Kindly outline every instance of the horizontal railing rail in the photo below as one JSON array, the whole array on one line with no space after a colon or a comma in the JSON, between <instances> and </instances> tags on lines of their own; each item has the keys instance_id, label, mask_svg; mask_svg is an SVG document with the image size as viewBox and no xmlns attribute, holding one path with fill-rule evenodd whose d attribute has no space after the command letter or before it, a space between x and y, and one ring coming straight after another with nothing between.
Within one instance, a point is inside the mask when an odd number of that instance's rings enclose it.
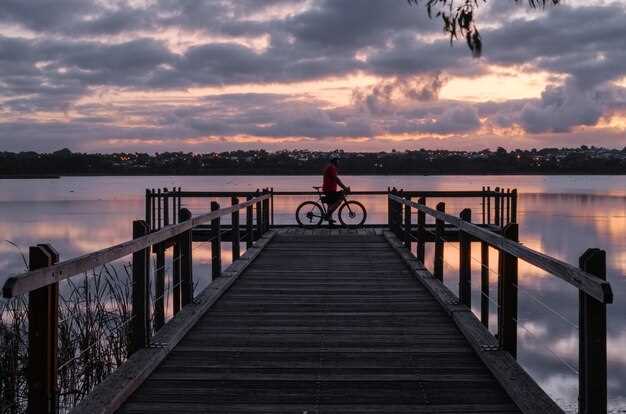
<instances>
[{"instance_id":1,"label":"horizontal railing rail","mask_svg":"<svg viewBox=\"0 0 626 414\"><path fill-rule=\"evenodd\" d=\"M567 263L532 249L512 240L446 213L406 199L390 193L389 198L399 203L416 209L441 221L452 224L462 232L466 233L500 250L510 254L549 273L562 279L578 289L583 291L603 303L612 303L613 295L610 283Z\"/></svg>"},{"instance_id":2,"label":"horizontal railing rail","mask_svg":"<svg viewBox=\"0 0 626 414\"><path fill-rule=\"evenodd\" d=\"M405 191L405 194L414 197L430 197L453 198L479 197L486 196L498 196L507 197L506 193L500 193L493 191L488 191ZM234 195L239 196L243 196L256 193L253 191L181 191L174 190L168 192L150 194L155 197L230 197ZM276 196L294 196L315 195L319 193L313 191L278 191L272 190L272 194ZM351 191L350 195L379 195L386 196L389 192L385 190L364 190L362 191Z\"/></svg>"},{"instance_id":3,"label":"horizontal railing rail","mask_svg":"<svg viewBox=\"0 0 626 414\"><path fill-rule=\"evenodd\" d=\"M3 289L3 297L12 298L63 280L131 254L172 238L185 232L196 226L209 223L217 218L231 214L235 211L243 209L270 198L270 194L265 194L247 201L191 218L191 220L168 226L149 234L91 253L67 260L54 265L30 271L10 277L5 283Z\"/></svg>"}]
</instances>

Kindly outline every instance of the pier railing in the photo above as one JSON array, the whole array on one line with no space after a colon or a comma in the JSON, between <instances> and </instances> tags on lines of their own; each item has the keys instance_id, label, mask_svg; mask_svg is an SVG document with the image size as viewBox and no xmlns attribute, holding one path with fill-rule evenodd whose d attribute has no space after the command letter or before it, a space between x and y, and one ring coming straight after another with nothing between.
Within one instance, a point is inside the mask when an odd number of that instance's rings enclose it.
<instances>
[{"instance_id":1,"label":"pier railing","mask_svg":"<svg viewBox=\"0 0 626 414\"><path fill-rule=\"evenodd\" d=\"M607 383L606 304L612 303L613 296L610 284L606 280L606 253L599 249L589 249L580 257L579 268L524 246L518 242L518 225L514 220L505 225L500 234L472 223L472 209L464 209L458 217L445 213L445 202L438 203L435 209L428 207L424 197L418 197L417 202L412 201L413 194L393 189L388 194L389 228L411 252L412 243L416 243L416 259L425 264L425 242L434 241L433 276L443 282L444 243L449 241L445 235L446 225L457 228L459 247L458 302L471 309L471 278L472 242L479 242L481 246L481 307L480 318L483 325L489 329L489 301L493 301L489 291L489 247L496 249L499 253L498 268L497 305L498 310L497 327L497 339L500 349L507 351L516 359L517 352L518 310L518 260L522 260L559 278L579 290L579 364L578 368L579 388L579 413L607 413ZM426 215L435 219L434 229L426 226ZM413 220L413 210L417 211L417 221Z\"/></svg>"},{"instance_id":2,"label":"pier railing","mask_svg":"<svg viewBox=\"0 0 626 414\"><path fill-rule=\"evenodd\" d=\"M59 310L59 283L81 274L87 277L86 272L132 255L132 305L131 316L124 324L129 323L131 328L129 355L149 346L153 330L151 326L153 320L155 333L165 324L164 307L164 296L171 293L174 316L194 300L192 231L196 226L209 225L211 230L210 235L212 278L217 278L222 275L221 252L221 235L220 218L229 215L233 224L239 224L241 210L245 210L245 231L240 234L238 225L233 226L231 233L233 261L240 256L240 241L249 247L269 229L269 193L260 193L253 195L248 194L245 201L241 201L236 197L232 197L232 205L221 209L217 202L211 202L211 212L193 217L189 210L182 208L177 209L175 224L166 222L157 230L152 230L146 220L133 221L133 239L86 255L60 262L58 253L48 243L31 246L29 250L29 272L8 278L3 288L3 296L8 299L28 294L28 312L27 411L34 413L52 413L58 410L58 367L67 361L58 362ZM164 286L165 250L173 248L172 261L172 292L165 292ZM150 286L151 274L150 256L154 253L156 257L156 265L154 269L154 309L151 308Z\"/></svg>"},{"instance_id":3,"label":"pier railing","mask_svg":"<svg viewBox=\"0 0 626 414\"><path fill-rule=\"evenodd\" d=\"M269 216L270 224L275 226L292 225L296 223L278 223L275 219L275 200L282 197L309 196L316 197L318 193L311 191L276 191L272 188L256 189L256 191L192 191L184 190L180 187L170 188L145 189L145 220L152 230L157 230L165 226L179 222L177 211L191 200L206 200L239 198L243 198L253 194L270 193L269 210ZM490 187L482 187L481 191L406 191L405 195L413 198L456 199L470 198L480 200L481 210L481 224L503 227L509 223L517 221L517 201L518 195L516 189L495 187L492 191ZM385 191L352 191L349 197L368 196L386 197L391 189ZM386 226L386 223L366 223L366 226Z\"/></svg>"}]
</instances>

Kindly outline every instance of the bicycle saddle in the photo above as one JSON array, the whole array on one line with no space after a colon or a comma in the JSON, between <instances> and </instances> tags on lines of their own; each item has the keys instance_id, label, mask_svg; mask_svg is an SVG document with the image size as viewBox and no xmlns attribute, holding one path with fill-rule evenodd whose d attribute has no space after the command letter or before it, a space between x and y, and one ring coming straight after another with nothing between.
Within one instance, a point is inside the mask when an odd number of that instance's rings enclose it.
<instances>
[{"instance_id":1,"label":"bicycle saddle","mask_svg":"<svg viewBox=\"0 0 626 414\"><path fill-rule=\"evenodd\" d=\"M319 190L323 187L319 186L313 186L312 188L316 190Z\"/></svg>"}]
</instances>

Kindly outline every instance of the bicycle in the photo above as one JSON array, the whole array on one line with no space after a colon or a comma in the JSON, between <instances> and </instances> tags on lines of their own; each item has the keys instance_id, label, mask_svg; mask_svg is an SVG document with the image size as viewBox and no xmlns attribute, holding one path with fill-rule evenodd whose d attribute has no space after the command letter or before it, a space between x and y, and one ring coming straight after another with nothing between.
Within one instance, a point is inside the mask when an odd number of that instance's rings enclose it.
<instances>
[{"instance_id":1,"label":"bicycle","mask_svg":"<svg viewBox=\"0 0 626 414\"><path fill-rule=\"evenodd\" d=\"M321 191L321 187L313 187L316 191L319 198L319 202L311 201L307 201L300 204L296 210L296 220L301 227L308 228L312 228L319 227L325 219L328 220L327 215L327 205L326 198ZM352 200L348 200L345 193L343 193L342 205L338 208L338 217L339 221L344 227L353 228L361 227L365 222L367 215L366 209L360 202Z\"/></svg>"}]
</instances>

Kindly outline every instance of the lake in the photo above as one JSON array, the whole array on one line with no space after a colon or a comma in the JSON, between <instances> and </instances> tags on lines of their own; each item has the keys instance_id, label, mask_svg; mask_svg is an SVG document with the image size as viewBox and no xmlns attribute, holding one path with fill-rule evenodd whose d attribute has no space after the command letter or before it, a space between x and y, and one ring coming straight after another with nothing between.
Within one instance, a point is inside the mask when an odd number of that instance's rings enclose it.
<instances>
[{"instance_id":1,"label":"lake","mask_svg":"<svg viewBox=\"0 0 626 414\"><path fill-rule=\"evenodd\" d=\"M612 284L615 300L608 308L609 404L616 413L626 408L626 176L347 176L343 179L354 190L384 190L389 186L413 190L480 190L483 186L517 188L520 193L518 212L521 242L527 246L573 264L588 247L606 249L608 279ZM309 190L311 186L320 184L320 178L312 176L247 176L199 177L151 176L147 177L65 177L55 180L0 180L0 284L10 275L24 270L24 264L19 249L26 254L28 245L35 243L51 243L65 259L93 251L131 238L132 220L143 218L145 189L179 186L184 190L247 191L270 186L279 191ZM520 261L519 287L519 361L535 380L568 411L572 411L577 399L578 329L578 292L566 283ZM276 223L293 223L295 208L305 197L283 197L275 201ZM355 197L367 206L369 223L382 223L386 218L386 197ZM199 282L199 289L208 284L210 252L207 246L199 246L193 257L200 258L194 266L194 276ZM452 245L445 252L445 283L456 293L458 253ZM448 212L455 214L464 208L472 208L477 218L480 213L480 200L446 200ZM480 295L476 288L480 285L480 265L473 260L473 296L474 312L479 313ZM195 215L209 210L209 202L197 200L186 205ZM472 257L480 258L479 245L474 243ZM492 292L495 292L496 274L492 273ZM229 263L228 249L224 249L224 262ZM491 320L495 320L496 309L492 306ZM427 256L432 262L432 252L427 251Z\"/></svg>"}]
</instances>

